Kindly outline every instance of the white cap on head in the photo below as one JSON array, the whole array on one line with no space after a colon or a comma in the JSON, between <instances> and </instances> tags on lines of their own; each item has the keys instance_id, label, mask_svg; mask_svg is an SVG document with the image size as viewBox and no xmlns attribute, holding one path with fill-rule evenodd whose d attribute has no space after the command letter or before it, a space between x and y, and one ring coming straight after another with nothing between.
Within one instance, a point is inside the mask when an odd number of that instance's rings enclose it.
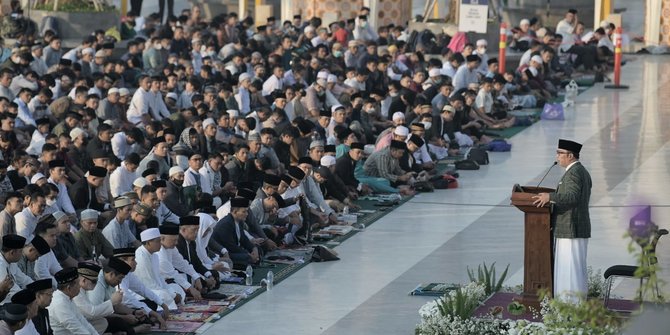
<instances>
[{"instance_id":1,"label":"white cap on head","mask_svg":"<svg viewBox=\"0 0 670 335\"><path fill-rule=\"evenodd\" d=\"M340 110L345 110L345 107L342 105L335 105L331 107L331 113L335 113L336 111L342 109Z\"/></svg>"},{"instance_id":2,"label":"white cap on head","mask_svg":"<svg viewBox=\"0 0 670 335\"><path fill-rule=\"evenodd\" d=\"M171 177L176 174L180 173L184 173L184 171L181 167L177 166L174 166L169 169L169 176Z\"/></svg>"},{"instance_id":3,"label":"white cap on head","mask_svg":"<svg viewBox=\"0 0 670 335\"><path fill-rule=\"evenodd\" d=\"M486 40L484 39L480 39L476 41L476 46L479 47L484 46L485 48L488 44Z\"/></svg>"},{"instance_id":4,"label":"white cap on head","mask_svg":"<svg viewBox=\"0 0 670 335\"><path fill-rule=\"evenodd\" d=\"M329 74L327 78L327 82L330 83L338 82L337 81L337 76L333 74Z\"/></svg>"},{"instance_id":5,"label":"white cap on head","mask_svg":"<svg viewBox=\"0 0 670 335\"><path fill-rule=\"evenodd\" d=\"M405 116L404 113L400 112L395 112L392 116L392 120L405 120Z\"/></svg>"},{"instance_id":6,"label":"white cap on head","mask_svg":"<svg viewBox=\"0 0 670 335\"><path fill-rule=\"evenodd\" d=\"M95 53L95 57L105 57L105 51L103 50L99 50Z\"/></svg>"},{"instance_id":7,"label":"white cap on head","mask_svg":"<svg viewBox=\"0 0 670 335\"><path fill-rule=\"evenodd\" d=\"M238 110L234 110L230 109L226 111L229 115L231 117L239 117L239 112Z\"/></svg>"},{"instance_id":8,"label":"white cap on head","mask_svg":"<svg viewBox=\"0 0 670 335\"><path fill-rule=\"evenodd\" d=\"M176 101L177 99L178 101L178 95L174 92L171 92L167 93L166 97L169 98L170 98Z\"/></svg>"},{"instance_id":9,"label":"white cap on head","mask_svg":"<svg viewBox=\"0 0 670 335\"><path fill-rule=\"evenodd\" d=\"M530 21L527 19L522 19L520 22L520 26L526 25L530 25Z\"/></svg>"},{"instance_id":10,"label":"white cap on head","mask_svg":"<svg viewBox=\"0 0 670 335\"><path fill-rule=\"evenodd\" d=\"M140 236L141 242L144 242L155 239L160 237L160 232L158 228L150 228L141 232Z\"/></svg>"},{"instance_id":11,"label":"white cap on head","mask_svg":"<svg viewBox=\"0 0 670 335\"><path fill-rule=\"evenodd\" d=\"M86 54L95 55L96 52L95 49L91 48L86 48L81 51L83 53L81 54Z\"/></svg>"},{"instance_id":12,"label":"white cap on head","mask_svg":"<svg viewBox=\"0 0 670 335\"><path fill-rule=\"evenodd\" d=\"M403 126L397 126L394 131L394 134L400 136L408 136L409 134L409 130L407 127Z\"/></svg>"},{"instance_id":13,"label":"white cap on head","mask_svg":"<svg viewBox=\"0 0 670 335\"><path fill-rule=\"evenodd\" d=\"M319 71L317 74L317 79L327 79L329 74L327 71Z\"/></svg>"},{"instance_id":14,"label":"white cap on head","mask_svg":"<svg viewBox=\"0 0 670 335\"><path fill-rule=\"evenodd\" d=\"M531 61L538 62L536 63L543 64L543 61L541 56L540 55L536 55L532 57L531 56Z\"/></svg>"},{"instance_id":15,"label":"white cap on head","mask_svg":"<svg viewBox=\"0 0 670 335\"><path fill-rule=\"evenodd\" d=\"M600 27L606 29L604 28L609 28L610 23L608 21L604 20L600 22Z\"/></svg>"},{"instance_id":16,"label":"white cap on head","mask_svg":"<svg viewBox=\"0 0 670 335\"><path fill-rule=\"evenodd\" d=\"M326 87L327 83L327 81L326 80L322 78L318 78L317 80L316 78L316 84L317 84L323 87Z\"/></svg>"},{"instance_id":17,"label":"white cap on head","mask_svg":"<svg viewBox=\"0 0 670 335\"><path fill-rule=\"evenodd\" d=\"M433 68L428 71L429 77L437 77L441 75L440 69L436 68Z\"/></svg>"},{"instance_id":18,"label":"white cap on head","mask_svg":"<svg viewBox=\"0 0 670 335\"><path fill-rule=\"evenodd\" d=\"M321 166L328 167L336 164L336 159L334 156L326 155L321 158L320 163Z\"/></svg>"},{"instance_id":19,"label":"white cap on head","mask_svg":"<svg viewBox=\"0 0 670 335\"><path fill-rule=\"evenodd\" d=\"M37 173L31 177L31 184L36 184L37 181L43 178L47 178L43 174L38 172L39 173Z\"/></svg>"},{"instance_id":20,"label":"white cap on head","mask_svg":"<svg viewBox=\"0 0 670 335\"><path fill-rule=\"evenodd\" d=\"M211 118L208 118L203 121L203 128L205 128L210 125L216 125L215 121Z\"/></svg>"},{"instance_id":21,"label":"white cap on head","mask_svg":"<svg viewBox=\"0 0 670 335\"><path fill-rule=\"evenodd\" d=\"M85 134L84 130L80 129L82 128L77 127L77 128L72 129L69 134L71 139L71 140L75 140L77 138L82 134Z\"/></svg>"},{"instance_id":22,"label":"white cap on head","mask_svg":"<svg viewBox=\"0 0 670 335\"><path fill-rule=\"evenodd\" d=\"M119 91L120 96L126 96L130 94L130 92L127 88L123 87L124 88L120 88Z\"/></svg>"},{"instance_id":23,"label":"white cap on head","mask_svg":"<svg viewBox=\"0 0 670 335\"><path fill-rule=\"evenodd\" d=\"M113 87L108 90L108 95L115 94L115 93L117 94L119 93L119 89L115 87Z\"/></svg>"},{"instance_id":24,"label":"white cap on head","mask_svg":"<svg viewBox=\"0 0 670 335\"><path fill-rule=\"evenodd\" d=\"M252 80L251 75L245 72L245 73L240 74L238 78L238 82L240 83L246 80Z\"/></svg>"},{"instance_id":25,"label":"white cap on head","mask_svg":"<svg viewBox=\"0 0 670 335\"><path fill-rule=\"evenodd\" d=\"M140 188L141 188L147 185L148 184L147 180L143 177L137 177L133 182L133 186Z\"/></svg>"},{"instance_id":26,"label":"white cap on head","mask_svg":"<svg viewBox=\"0 0 670 335\"><path fill-rule=\"evenodd\" d=\"M315 31L315 28L313 26L309 25L308 26L304 28L304 33L313 32Z\"/></svg>"}]
</instances>

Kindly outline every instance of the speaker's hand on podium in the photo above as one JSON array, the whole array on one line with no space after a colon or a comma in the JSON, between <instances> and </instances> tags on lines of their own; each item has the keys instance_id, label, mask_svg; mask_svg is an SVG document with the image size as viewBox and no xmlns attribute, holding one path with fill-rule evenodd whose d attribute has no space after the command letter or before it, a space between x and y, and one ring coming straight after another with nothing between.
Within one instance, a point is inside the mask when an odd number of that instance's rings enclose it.
<instances>
[{"instance_id":1,"label":"speaker's hand on podium","mask_svg":"<svg viewBox=\"0 0 670 335\"><path fill-rule=\"evenodd\" d=\"M531 197L536 200L532 203L538 207L542 207L547 204L550 200L550 197L548 193L539 193L538 195Z\"/></svg>"}]
</instances>

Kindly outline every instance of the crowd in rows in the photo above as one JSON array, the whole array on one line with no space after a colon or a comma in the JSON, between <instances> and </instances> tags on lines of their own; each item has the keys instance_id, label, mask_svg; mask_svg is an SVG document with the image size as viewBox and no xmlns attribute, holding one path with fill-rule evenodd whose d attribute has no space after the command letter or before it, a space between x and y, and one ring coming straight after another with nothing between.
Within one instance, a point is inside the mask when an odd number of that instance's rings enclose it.
<instances>
[{"instance_id":1,"label":"crowd in rows","mask_svg":"<svg viewBox=\"0 0 670 335\"><path fill-rule=\"evenodd\" d=\"M441 173L435 162L491 140L484 131L514 126L519 120L507 113L513 109L539 106L556 95L567 74L579 63L559 61L558 55L579 49L576 43L567 51L554 39L532 39L517 71L498 73L498 60L487 55L487 42L466 43L430 57L410 43L405 26L371 27L368 8L362 8L357 18L324 25L318 17L303 21L299 14L280 25L272 17L261 23L229 12L205 21L198 6L166 19L156 13L143 18L131 10L120 29L123 43L97 30L72 49L65 51L55 30L46 30L42 36L20 35L16 45L0 53L0 193L4 207L0 214L2 245L0 261L0 297L5 309L0 334L90 334L147 332L152 322L165 326L166 317L187 299L211 298L222 281L259 262L268 251L309 243L311 231L338 223L338 214L346 207L357 210L357 198L373 193L413 194L415 182L429 180ZM566 16L572 30L580 26Z\"/></svg>"}]
</instances>

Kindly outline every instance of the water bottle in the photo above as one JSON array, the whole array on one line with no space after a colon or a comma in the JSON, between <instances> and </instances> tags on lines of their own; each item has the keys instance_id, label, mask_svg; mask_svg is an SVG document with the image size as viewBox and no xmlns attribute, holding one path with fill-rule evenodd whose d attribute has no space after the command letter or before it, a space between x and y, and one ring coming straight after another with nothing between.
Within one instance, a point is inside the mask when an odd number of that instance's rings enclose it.
<instances>
[{"instance_id":1,"label":"water bottle","mask_svg":"<svg viewBox=\"0 0 670 335\"><path fill-rule=\"evenodd\" d=\"M273 289L274 281L274 275L272 270L271 270L267 272L266 280L267 290L270 291Z\"/></svg>"},{"instance_id":2,"label":"water bottle","mask_svg":"<svg viewBox=\"0 0 670 335\"><path fill-rule=\"evenodd\" d=\"M246 273L246 278L245 282L247 286L251 286L253 283L253 269L251 265L248 265L246 268L245 275Z\"/></svg>"}]
</instances>

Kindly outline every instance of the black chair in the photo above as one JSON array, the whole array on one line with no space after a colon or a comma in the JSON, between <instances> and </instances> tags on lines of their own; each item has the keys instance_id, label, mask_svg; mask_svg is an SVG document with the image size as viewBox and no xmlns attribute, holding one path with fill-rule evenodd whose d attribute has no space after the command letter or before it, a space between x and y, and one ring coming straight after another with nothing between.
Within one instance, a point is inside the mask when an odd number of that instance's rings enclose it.
<instances>
[{"instance_id":1,"label":"black chair","mask_svg":"<svg viewBox=\"0 0 670 335\"><path fill-rule=\"evenodd\" d=\"M642 249L642 265L647 268L658 263L656 255L656 246L661 236L669 234L667 229L660 229L652 222L643 222L631 220L631 225L629 229L629 233L634 240ZM604 272L607 288L605 293L604 304L607 309L613 282L614 277L621 277L634 278L639 266L627 265L615 265L610 267ZM650 273L641 273L640 280L639 301L642 302L642 285L645 278L649 281ZM656 282L655 287L657 297L661 297L658 285Z\"/></svg>"}]
</instances>

